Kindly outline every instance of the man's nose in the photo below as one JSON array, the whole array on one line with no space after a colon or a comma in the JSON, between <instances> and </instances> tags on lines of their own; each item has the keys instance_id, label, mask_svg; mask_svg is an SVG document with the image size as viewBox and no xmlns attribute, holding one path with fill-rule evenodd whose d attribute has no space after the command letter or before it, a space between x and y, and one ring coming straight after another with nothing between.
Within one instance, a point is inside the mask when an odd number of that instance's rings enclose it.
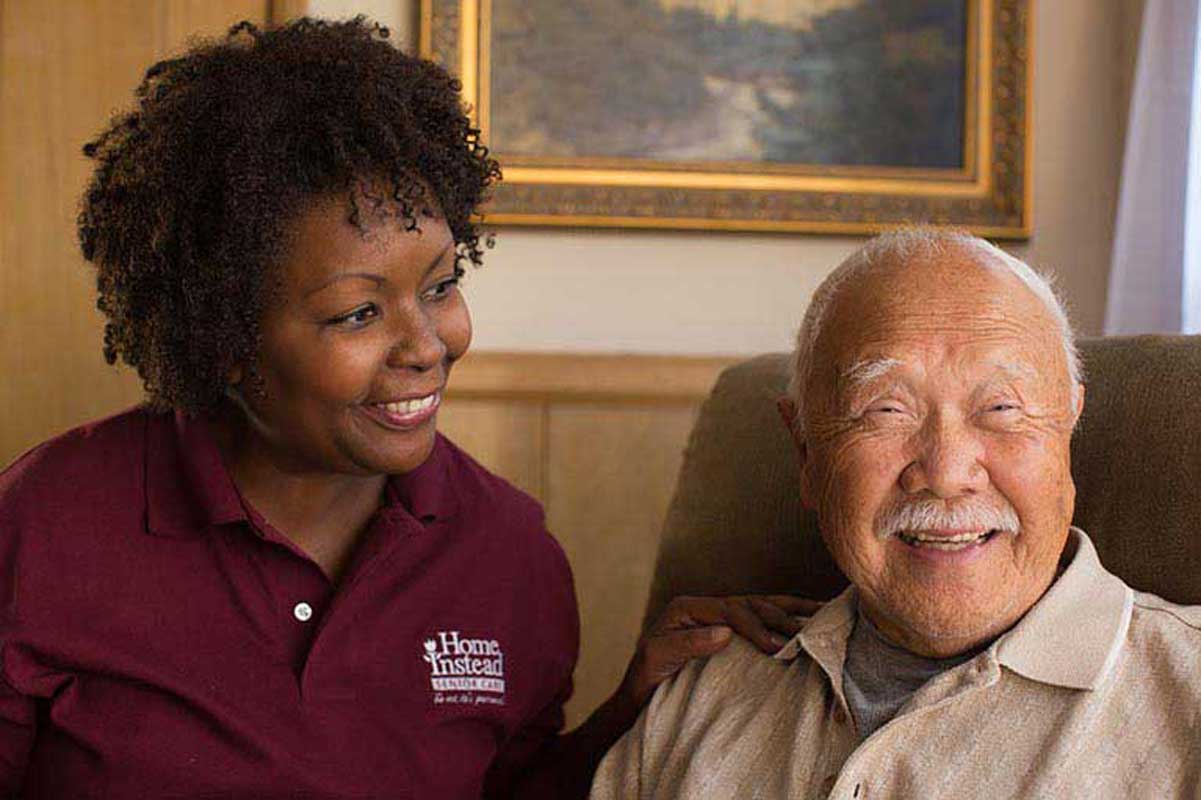
<instances>
[{"instance_id":1,"label":"man's nose","mask_svg":"<svg viewBox=\"0 0 1201 800\"><path fill-rule=\"evenodd\" d=\"M940 498L951 498L982 491L987 488L989 477L982 463L983 445L965 421L952 414L933 414L918 433L914 458L901 473L900 483L903 490L912 494L926 492Z\"/></svg>"},{"instance_id":2,"label":"man's nose","mask_svg":"<svg viewBox=\"0 0 1201 800\"><path fill-rule=\"evenodd\" d=\"M435 319L419 306L415 308L402 308L394 315L393 344L387 361L392 367L425 371L439 364L446 358L447 348L440 335Z\"/></svg>"}]
</instances>

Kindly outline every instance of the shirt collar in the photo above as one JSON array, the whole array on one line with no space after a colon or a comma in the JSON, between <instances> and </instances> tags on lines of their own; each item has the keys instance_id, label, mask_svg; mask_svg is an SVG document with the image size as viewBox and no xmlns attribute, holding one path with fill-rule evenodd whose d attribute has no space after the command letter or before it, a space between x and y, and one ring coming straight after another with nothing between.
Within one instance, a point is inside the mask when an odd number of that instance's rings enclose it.
<instances>
[{"instance_id":1,"label":"shirt collar","mask_svg":"<svg viewBox=\"0 0 1201 800\"><path fill-rule=\"evenodd\" d=\"M1117 660L1129 626L1133 607L1133 592L1124 582L1104 569L1089 537L1077 527L1071 529L1065 551L1066 568L1043 596L1011 630L1001 636L994 645L998 663L1031 680L1074 689L1096 689L1102 684ZM856 611L856 592L853 586L822 607L774 657L780 660L793 660L804 650L838 685Z\"/></svg>"},{"instance_id":2,"label":"shirt collar","mask_svg":"<svg viewBox=\"0 0 1201 800\"><path fill-rule=\"evenodd\" d=\"M997 659L1000 664L1029 679L1063 687L1094 690L1103 683L1116 662L1128 630L1133 608L1133 592L1124 582L1103 568L1091 540L1082 530L1072 527L1065 552L1068 562L1065 570L1029 612L997 642Z\"/></svg>"},{"instance_id":3,"label":"shirt collar","mask_svg":"<svg viewBox=\"0 0 1201 800\"><path fill-rule=\"evenodd\" d=\"M427 523L443 520L454 515L458 509L458 498L453 472L453 455L451 446L441 434L436 434L435 442L430 455L421 465L407 473L390 476L387 486L389 506L400 506L420 522Z\"/></svg>"},{"instance_id":4,"label":"shirt collar","mask_svg":"<svg viewBox=\"0 0 1201 800\"><path fill-rule=\"evenodd\" d=\"M801 631L773 656L776 660L789 661L796 659L803 649L826 673L838 694L842 695L842 675L846 654L847 643L853 629L857 604L857 589L852 585L835 598L822 606L805 624Z\"/></svg>"},{"instance_id":5,"label":"shirt collar","mask_svg":"<svg viewBox=\"0 0 1201 800\"><path fill-rule=\"evenodd\" d=\"M146 456L146 517L148 531L158 535L178 538L199 535L209 526L249 520L242 501L222 458L206 419L177 411L172 414L150 414L148 421Z\"/></svg>"},{"instance_id":6,"label":"shirt collar","mask_svg":"<svg viewBox=\"0 0 1201 800\"><path fill-rule=\"evenodd\" d=\"M155 535L183 538L199 535L210 526L246 521L256 528L222 459L209 423L205 418L177 411L173 414L150 414L148 420L145 473L147 530ZM429 459L407 474L390 476L386 486L385 513L408 513L425 524L453 516L458 507L449 445L439 433Z\"/></svg>"}]
</instances>

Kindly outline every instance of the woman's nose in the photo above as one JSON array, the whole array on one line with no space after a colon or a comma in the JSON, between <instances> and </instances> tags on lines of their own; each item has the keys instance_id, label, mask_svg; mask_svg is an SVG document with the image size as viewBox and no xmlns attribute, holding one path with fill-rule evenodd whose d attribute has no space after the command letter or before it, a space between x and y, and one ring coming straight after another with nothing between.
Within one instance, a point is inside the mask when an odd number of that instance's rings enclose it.
<instances>
[{"instance_id":1,"label":"woman's nose","mask_svg":"<svg viewBox=\"0 0 1201 800\"><path fill-rule=\"evenodd\" d=\"M427 370L443 362L446 356L447 348L439 333L436 321L420 309L404 309L397 316L398 322L393 333L394 338L388 361L389 365L398 368L413 369L421 371Z\"/></svg>"}]
</instances>

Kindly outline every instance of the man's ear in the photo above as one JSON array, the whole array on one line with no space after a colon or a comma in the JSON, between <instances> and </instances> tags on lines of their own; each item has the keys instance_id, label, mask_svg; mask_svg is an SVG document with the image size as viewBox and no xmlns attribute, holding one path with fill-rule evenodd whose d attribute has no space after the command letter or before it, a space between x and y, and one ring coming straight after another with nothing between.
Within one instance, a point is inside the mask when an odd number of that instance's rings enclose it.
<instances>
[{"instance_id":1,"label":"man's ear","mask_svg":"<svg viewBox=\"0 0 1201 800\"><path fill-rule=\"evenodd\" d=\"M788 431L796 452L799 471L799 487L802 506L808 510L812 510L816 508L811 487L811 467L806 440L797 422L797 409L795 404L790 398L780 398L777 402L777 409Z\"/></svg>"},{"instance_id":2,"label":"man's ear","mask_svg":"<svg viewBox=\"0 0 1201 800\"><path fill-rule=\"evenodd\" d=\"M785 397L781 397L776 402L776 406L781 419L795 444L797 440L797 435L798 431L796 422L797 412L796 404L789 398Z\"/></svg>"},{"instance_id":3,"label":"man's ear","mask_svg":"<svg viewBox=\"0 0 1201 800\"><path fill-rule=\"evenodd\" d=\"M1073 429L1078 422L1083 411L1085 399L1085 385L1081 383L1076 384L1077 392L1075 410L1075 415L1073 419Z\"/></svg>"}]
</instances>

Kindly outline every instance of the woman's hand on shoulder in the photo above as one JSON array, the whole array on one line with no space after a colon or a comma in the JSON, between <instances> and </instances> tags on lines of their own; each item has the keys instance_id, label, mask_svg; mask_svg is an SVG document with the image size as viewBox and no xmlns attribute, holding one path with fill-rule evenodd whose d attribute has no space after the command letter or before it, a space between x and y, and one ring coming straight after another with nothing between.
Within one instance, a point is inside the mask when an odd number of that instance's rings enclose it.
<instances>
[{"instance_id":1,"label":"woman's hand on shoulder","mask_svg":"<svg viewBox=\"0 0 1201 800\"><path fill-rule=\"evenodd\" d=\"M720 597L675 597L641 637L618 693L624 701L639 708L647 702L659 684L673 675L691 659L714 654L727 646L734 635L740 635L765 653L775 653L800 630L799 615L809 615L822 606L820 602L787 595L747 595Z\"/></svg>"}]
</instances>

